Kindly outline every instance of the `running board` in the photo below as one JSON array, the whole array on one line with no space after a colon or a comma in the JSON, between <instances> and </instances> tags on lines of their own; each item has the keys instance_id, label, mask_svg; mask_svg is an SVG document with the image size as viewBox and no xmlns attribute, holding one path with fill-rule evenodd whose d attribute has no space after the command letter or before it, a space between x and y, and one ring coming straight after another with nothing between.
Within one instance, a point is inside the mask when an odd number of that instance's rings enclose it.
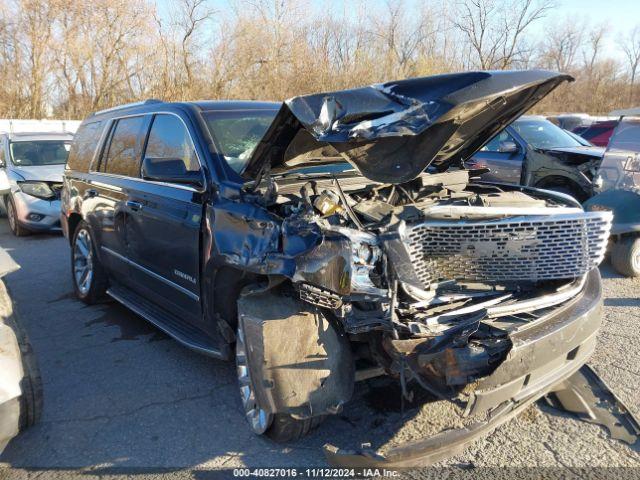
<instances>
[{"instance_id":1,"label":"running board","mask_svg":"<svg viewBox=\"0 0 640 480\"><path fill-rule=\"evenodd\" d=\"M183 345L199 353L215 358L222 359L226 358L216 346L214 341L205 333L199 329L180 320L180 319L156 306L152 303L129 289L118 285L114 285L109 288L106 293L115 300L146 320Z\"/></svg>"}]
</instances>

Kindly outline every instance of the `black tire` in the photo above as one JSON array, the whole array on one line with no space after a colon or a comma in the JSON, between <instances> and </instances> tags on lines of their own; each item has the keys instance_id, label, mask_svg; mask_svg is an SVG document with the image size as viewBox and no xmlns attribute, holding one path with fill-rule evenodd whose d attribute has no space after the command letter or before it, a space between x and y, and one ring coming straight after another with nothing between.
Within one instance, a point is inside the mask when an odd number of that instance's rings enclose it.
<instances>
[{"instance_id":1,"label":"black tire","mask_svg":"<svg viewBox=\"0 0 640 480\"><path fill-rule=\"evenodd\" d=\"M40 372L33 349L26 333L18 321L18 317L14 308L14 313L6 318L5 322L13 331L16 337L20 352L24 375L20 383L21 395L19 399L20 405L19 431L22 431L38 422L41 417L43 405L43 387Z\"/></svg>"},{"instance_id":2,"label":"black tire","mask_svg":"<svg viewBox=\"0 0 640 480\"><path fill-rule=\"evenodd\" d=\"M40 373L32 347L25 334L23 341L20 345L22 356L23 367L25 375L21 383L21 388L22 394L20 398L21 405L19 425L20 431L33 425L38 422L41 416L43 403L43 388Z\"/></svg>"},{"instance_id":3,"label":"black tire","mask_svg":"<svg viewBox=\"0 0 640 480\"><path fill-rule=\"evenodd\" d=\"M12 196L8 195L5 202L6 207L7 211L7 216L10 229L15 236L19 237L28 236L31 232L27 229L20 225L17 216L17 211Z\"/></svg>"},{"instance_id":4,"label":"black tire","mask_svg":"<svg viewBox=\"0 0 640 480\"><path fill-rule=\"evenodd\" d=\"M312 417L308 419L300 420L296 419L289 415L285 414L275 414L270 428L265 432L267 436L275 442L282 443L296 441L302 438L308 434L314 429L321 424L326 417L322 416Z\"/></svg>"},{"instance_id":5,"label":"black tire","mask_svg":"<svg viewBox=\"0 0 640 480\"><path fill-rule=\"evenodd\" d=\"M96 253L96 247L91 230L85 221L81 221L74 232L71 248L71 267L72 281L77 298L88 304L96 304L102 300L108 287L108 277ZM89 245L91 253L90 269L91 269L91 277L87 284L82 286L78 284L79 280L76 274L76 268L79 258L77 255L76 248L79 238L86 238L87 235L90 241Z\"/></svg>"},{"instance_id":6,"label":"black tire","mask_svg":"<svg viewBox=\"0 0 640 480\"><path fill-rule=\"evenodd\" d=\"M611 262L614 269L619 273L628 277L636 277L640 276L640 237L636 236L629 236L622 238L613 244L611 251Z\"/></svg>"}]
</instances>

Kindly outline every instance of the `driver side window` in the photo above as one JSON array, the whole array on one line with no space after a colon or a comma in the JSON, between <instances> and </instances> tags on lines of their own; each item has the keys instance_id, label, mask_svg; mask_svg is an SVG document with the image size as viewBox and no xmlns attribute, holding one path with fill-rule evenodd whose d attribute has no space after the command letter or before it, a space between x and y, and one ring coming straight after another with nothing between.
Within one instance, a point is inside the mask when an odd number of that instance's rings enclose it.
<instances>
[{"instance_id":1,"label":"driver side window","mask_svg":"<svg viewBox=\"0 0 640 480\"><path fill-rule=\"evenodd\" d=\"M480 152L486 152L501 153L500 146L501 142L511 142L515 143L515 139L506 131L502 131L495 136L490 140L481 148Z\"/></svg>"}]
</instances>

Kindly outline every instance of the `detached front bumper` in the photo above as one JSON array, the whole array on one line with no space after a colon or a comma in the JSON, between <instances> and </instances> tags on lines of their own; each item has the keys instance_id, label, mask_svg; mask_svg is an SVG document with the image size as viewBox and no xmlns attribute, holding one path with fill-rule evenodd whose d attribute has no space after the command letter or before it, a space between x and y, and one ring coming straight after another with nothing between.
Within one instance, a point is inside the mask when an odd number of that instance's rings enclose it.
<instances>
[{"instance_id":1,"label":"detached front bumper","mask_svg":"<svg viewBox=\"0 0 640 480\"><path fill-rule=\"evenodd\" d=\"M599 272L596 268L589 273L582 291L578 297L552 312L547 316L511 334L512 347L504 361L489 375L479 380L467 406L467 413L472 416L487 412L483 419L460 428L443 431L433 436L392 448L384 455L369 449L354 451L340 449L331 445L325 445L325 454L330 464L337 466L358 468L369 467L408 467L425 466L460 452L471 443L517 415L538 399L550 392L582 367L594 351L597 332L601 323L601 282Z\"/></svg>"},{"instance_id":2,"label":"detached front bumper","mask_svg":"<svg viewBox=\"0 0 640 480\"><path fill-rule=\"evenodd\" d=\"M20 191L15 191L12 195L16 209L17 220L22 227L32 231L60 231L60 200L45 200L24 193Z\"/></svg>"}]
</instances>

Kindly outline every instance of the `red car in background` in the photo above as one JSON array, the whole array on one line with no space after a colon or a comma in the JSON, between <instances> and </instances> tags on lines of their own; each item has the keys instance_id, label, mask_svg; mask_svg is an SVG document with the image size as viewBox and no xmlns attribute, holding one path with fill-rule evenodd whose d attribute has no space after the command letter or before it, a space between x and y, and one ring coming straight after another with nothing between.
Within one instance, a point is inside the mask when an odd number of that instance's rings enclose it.
<instances>
[{"instance_id":1,"label":"red car in background","mask_svg":"<svg viewBox=\"0 0 640 480\"><path fill-rule=\"evenodd\" d=\"M614 120L610 120L594 121L591 125L579 126L571 130L574 133L580 136L591 143L596 146L605 147L607 146L614 130L620 121L616 119Z\"/></svg>"}]
</instances>

